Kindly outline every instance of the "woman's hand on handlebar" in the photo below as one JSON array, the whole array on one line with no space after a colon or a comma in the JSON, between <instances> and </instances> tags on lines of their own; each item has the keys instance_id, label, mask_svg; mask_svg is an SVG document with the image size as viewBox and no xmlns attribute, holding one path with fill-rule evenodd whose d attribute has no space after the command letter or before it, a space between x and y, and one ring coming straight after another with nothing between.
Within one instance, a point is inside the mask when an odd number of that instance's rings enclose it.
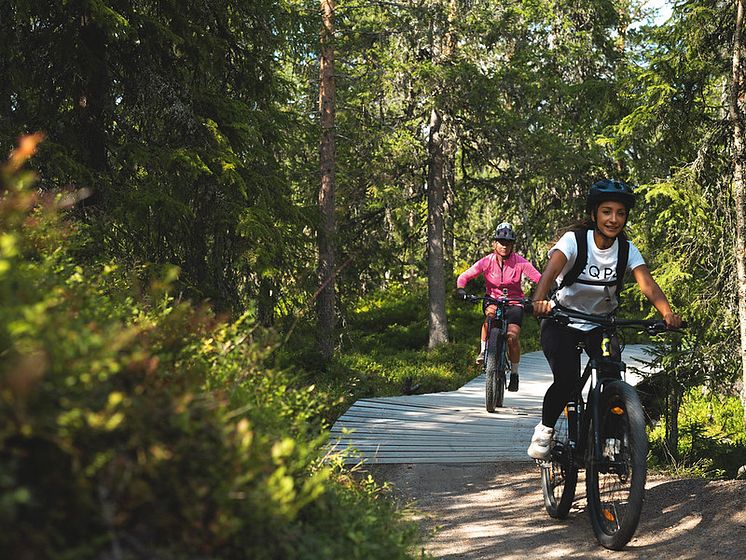
<instances>
[{"instance_id":1,"label":"woman's hand on handlebar","mask_svg":"<svg viewBox=\"0 0 746 560\"><path fill-rule=\"evenodd\" d=\"M535 300L532 302L533 312L534 316L539 317L543 317L548 316L551 312L553 308L550 300Z\"/></svg>"},{"instance_id":2,"label":"woman's hand on handlebar","mask_svg":"<svg viewBox=\"0 0 746 560\"><path fill-rule=\"evenodd\" d=\"M677 314L673 313L669 313L664 316L664 321L667 327L671 329L682 328L682 318Z\"/></svg>"}]
</instances>

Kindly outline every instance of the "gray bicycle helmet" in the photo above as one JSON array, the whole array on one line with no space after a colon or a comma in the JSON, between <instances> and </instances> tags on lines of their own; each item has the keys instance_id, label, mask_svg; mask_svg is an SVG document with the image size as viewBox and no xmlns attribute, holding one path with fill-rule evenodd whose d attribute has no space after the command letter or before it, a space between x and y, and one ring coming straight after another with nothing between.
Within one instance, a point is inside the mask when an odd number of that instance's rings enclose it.
<instances>
[{"instance_id":1,"label":"gray bicycle helmet","mask_svg":"<svg viewBox=\"0 0 746 560\"><path fill-rule=\"evenodd\" d=\"M515 233L511 225L511 224L504 222L497 226L493 238L496 241L502 240L505 241L515 242L516 238Z\"/></svg>"},{"instance_id":2,"label":"gray bicycle helmet","mask_svg":"<svg viewBox=\"0 0 746 560\"><path fill-rule=\"evenodd\" d=\"M603 179L594 183L589 190L586 201L586 208L588 212L592 212L601 202L608 201L615 201L623 203L628 211L634 207L635 201L635 195L633 190L630 186L623 182L612 179Z\"/></svg>"}]
</instances>

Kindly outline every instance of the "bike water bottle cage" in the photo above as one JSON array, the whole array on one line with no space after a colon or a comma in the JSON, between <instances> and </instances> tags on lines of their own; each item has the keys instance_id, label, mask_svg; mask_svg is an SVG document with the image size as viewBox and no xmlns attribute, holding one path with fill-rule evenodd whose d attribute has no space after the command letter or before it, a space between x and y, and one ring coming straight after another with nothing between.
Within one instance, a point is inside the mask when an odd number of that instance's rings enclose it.
<instances>
[{"instance_id":1,"label":"bike water bottle cage","mask_svg":"<svg viewBox=\"0 0 746 560\"><path fill-rule=\"evenodd\" d=\"M577 254L572 267L564 277L558 289L574 284L575 282L586 283L582 280L577 280L587 265L588 255L588 250L587 229L583 229L574 231L577 247ZM616 296L617 300L622 289L629 257L629 241L621 237L618 238L618 256L616 270L616 280L604 284L610 286L616 285ZM594 286L598 282L593 282Z\"/></svg>"}]
</instances>

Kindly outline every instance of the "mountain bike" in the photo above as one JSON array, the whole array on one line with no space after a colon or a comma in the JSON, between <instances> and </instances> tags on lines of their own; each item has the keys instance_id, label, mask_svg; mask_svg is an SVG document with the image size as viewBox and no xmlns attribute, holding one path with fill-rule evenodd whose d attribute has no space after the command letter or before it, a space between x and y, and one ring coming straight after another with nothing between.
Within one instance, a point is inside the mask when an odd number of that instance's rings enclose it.
<instances>
[{"instance_id":1,"label":"mountain bike","mask_svg":"<svg viewBox=\"0 0 746 560\"><path fill-rule=\"evenodd\" d=\"M667 328L663 321L619 319L592 315L554 308L548 319L567 325L574 319L579 319L602 327L601 359L590 359L564 410L556 424L549 459L537 462L541 468L541 483L546 509L551 517L562 519L567 517L574 498L579 468L585 468L588 509L595 535L602 546L614 550L621 550L631 539L639 522L645 489L648 445L643 409L636 390L625 381L626 364L621 360L622 346L619 351L619 360L612 360L612 341L620 328L642 328L650 335L678 330ZM583 397L583 388L589 383L586 403ZM582 352L582 343L577 349Z\"/></svg>"},{"instance_id":2,"label":"mountain bike","mask_svg":"<svg viewBox=\"0 0 746 560\"><path fill-rule=\"evenodd\" d=\"M486 377L485 390L485 406L487 411L491 413L503 406L504 397L510 366L510 362L508 358L507 329L507 322L505 318L505 308L510 305L529 305L529 300L521 298L508 298L506 294L499 298L495 298L488 296L481 296L467 295L465 300L473 303L484 302L484 306L496 305L495 317L487 320L487 343L483 365L483 371Z\"/></svg>"}]
</instances>

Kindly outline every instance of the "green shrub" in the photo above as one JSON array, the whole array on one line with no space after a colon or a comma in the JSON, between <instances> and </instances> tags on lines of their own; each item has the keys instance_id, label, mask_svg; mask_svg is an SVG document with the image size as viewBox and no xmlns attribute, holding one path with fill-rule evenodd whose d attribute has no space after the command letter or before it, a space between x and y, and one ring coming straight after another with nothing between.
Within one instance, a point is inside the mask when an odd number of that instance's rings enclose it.
<instances>
[{"instance_id":1,"label":"green shrub","mask_svg":"<svg viewBox=\"0 0 746 560\"><path fill-rule=\"evenodd\" d=\"M673 471L680 475L735 478L738 468L746 463L746 434L742 421L743 413L740 401L737 396L723 396L700 387L691 389L685 393L679 415L679 444L675 454L665 447L665 425L663 421L651 431L651 462L656 468Z\"/></svg>"},{"instance_id":2,"label":"green shrub","mask_svg":"<svg viewBox=\"0 0 746 560\"><path fill-rule=\"evenodd\" d=\"M165 276L154 275L154 267L122 267L115 263L77 263L71 248L85 247L86 239L59 210L68 195L41 197L27 188L32 178L7 167L2 170L0 204L0 420L0 557L21 559L152 558L208 559L319 558L319 551L346 558L407 558L413 555L418 534L403 512L397 511L374 484L356 483L331 459L325 460L325 394L300 385L286 372L261 366L273 342L242 318L232 323L220 322L207 308L198 309L169 297L166 289L175 269L161 269Z\"/></svg>"},{"instance_id":3,"label":"green shrub","mask_svg":"<svg viewBox=\"0 0 746 560\"><path fill-rule=\"evenodd\" d=\"M277 366L293 369L299 381L313 384L327 393L334 404L327 411L326 419L333 421L358 399L369 397L401 395L407 387L417 387L418 393L456 390L479 374L481 370L474 364L483 317L480 306L463 303L449 297L447 303L450 343L428 351L427 290L424 284L415 286L390 285L385 290L366 295L355 302L340 329L340 347L332 361L323 368L316 352L313 326L306 321L301 321L288 342L275 353ZM533 317L525 316L521 336L522 352L539 351L539 324Z\"/></svg>"}]
</instances>

